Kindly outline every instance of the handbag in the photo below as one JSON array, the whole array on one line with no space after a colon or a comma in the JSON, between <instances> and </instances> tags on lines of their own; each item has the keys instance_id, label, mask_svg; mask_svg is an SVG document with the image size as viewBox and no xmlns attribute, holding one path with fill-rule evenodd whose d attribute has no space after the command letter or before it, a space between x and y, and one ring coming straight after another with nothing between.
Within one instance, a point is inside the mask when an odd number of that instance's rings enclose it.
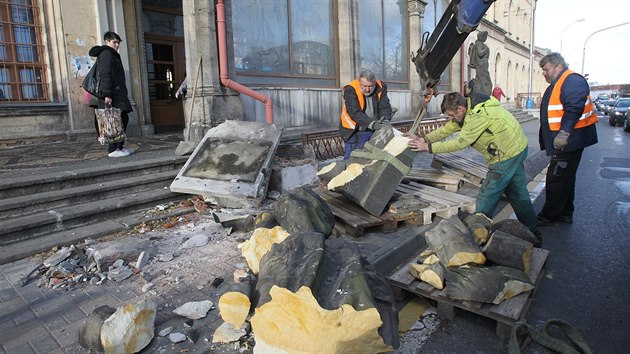
<instances>
[{"instance_id":1,"label":"handbag","mask_svg":"<svg viewBox=\"0 0 630 354\"><path fill-rule=\"evenodd\" d=\"M98 141L101 145L115 143L123 142L126 138L123 127L121 116L121 109L113 107L109 107L102 109L95 109L99 133Z\"/></svg>"},{"instance_id":2,"label":"handbag","mask_svg":"<svg viewBox=\"0 0 630 354\"><path fill-rule=\"evenodd\" d=\"M99 98L103 98L104 97L101 91L100 84L100 78L96 71L98 71L97 66L97 60L89 71L85 78L84 78L83 82L81 86L92 96Z\"/></svg>"}]
</instances>

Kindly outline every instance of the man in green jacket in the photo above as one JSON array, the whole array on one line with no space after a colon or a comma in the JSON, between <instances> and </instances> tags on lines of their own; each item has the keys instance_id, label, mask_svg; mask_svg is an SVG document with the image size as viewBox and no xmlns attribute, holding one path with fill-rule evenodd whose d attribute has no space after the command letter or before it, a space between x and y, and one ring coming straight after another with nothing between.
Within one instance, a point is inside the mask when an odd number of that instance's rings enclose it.
<instances>
[{"instance_id":1,"label":"man in green jacket","mask_svg":"<svg viewBox=\"0 0 630 354\"><path fill-rule=\"evenodd\" d=\"M457 92L446 94L441 105L441 111L452 119L442 127L429 133L423 139L415 135L410 136L409 146L415 151L428 151L435 154L458 151L470 146L482 153L488 165L488 172L481 187L476 203L476 213L482 213L491 218L502 195L505 194L519 221L528 227L536 236L540 236L537 219L527 189L525 172L523 163L527 156L528 141L521 127L512 114L500 106L500 102L493 97L472 94L468 99ZM459 133L453 139L443 140L455 133ZM425 97L425 103L429 102L432 95Z\"/></svg>"}]
</instances>

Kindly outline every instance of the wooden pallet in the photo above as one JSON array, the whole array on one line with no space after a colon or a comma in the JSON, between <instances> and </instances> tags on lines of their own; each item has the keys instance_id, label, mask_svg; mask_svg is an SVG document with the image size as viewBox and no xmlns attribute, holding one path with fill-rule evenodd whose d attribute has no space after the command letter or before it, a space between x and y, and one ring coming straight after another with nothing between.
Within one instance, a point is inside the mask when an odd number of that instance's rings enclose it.
<instances>
[{"instance_id":1,"label":"wooden pallet","mask_svg":"<svg viewBox=\"0 0 630 354\"><path fill-rule=\"evenodd\" d=\"M507 337L515 323L524 318L529 308L533 296L541 281L549 252L544 249L534 248L532 255L530 270L528 274L534 285L534 289L528 292L520 294L497 305L477 302L455 300L446 296L446 288L442 290L435 289L430 285L411 276L408 270L409 261L405 263L389 277L390 283L395 287L429 299L437 301L438 314L448 319L453 319L455 312L455 308L460 308L497 321L496 333L501 337ZM414 258L411 262L416 262L418 258Z\"/></svg>"},{"instance_id":2,"label":"wooden pallet","mask_svg":"<svg viewBox=\"0 0 630 354\"><path fill-rule=\"evenodd\" d=\"M377 217L372 215L340 193L329 191L317 192L321 197L328 203L340 226L342 232L354 237L363 235L367 229L378 227L382 232L394 232L401 223L417 226L430 224L435 216L448 217L457 214L458 210L474 211L475 198L461 195L414 182L407 183L399 185L392 199L385 210L389 210L391 203L399 199L404 195L410 195L417 200L419 206L411 211L398 213L388 211Z\"/></svg>"},{"instance_id":3,"label":"wooden pallet","mask_svg":"<svg viewBox=\"0 0 630 354\"><path fill-rule=\"evenodd\" d=\"M405 178L406 179L442 189L452 192L456 192L463 186L464 178L459 174L450 173L446 171L437 169L428 169L412 168Z\"/></svg>"},{"instance_id":4,"label":"wooden pallet","mask_svg":"<svg viewBox=\"0 0 630 354\"><path fill-rule=\"evenodd\" d=\"M485 178L488 171L488 169L486 165L453 153L446 153L442 154L436 154L433 159L431 166L435 168L442 169L447 168L460 174L469 182L478 186L480 186Z\"/></svg>"}]
</instances>

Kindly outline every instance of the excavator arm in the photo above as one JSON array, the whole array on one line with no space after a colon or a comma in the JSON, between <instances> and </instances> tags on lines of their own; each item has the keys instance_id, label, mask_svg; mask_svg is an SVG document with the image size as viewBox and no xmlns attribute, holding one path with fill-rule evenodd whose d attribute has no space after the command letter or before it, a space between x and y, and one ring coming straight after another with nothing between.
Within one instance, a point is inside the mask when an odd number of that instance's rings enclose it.
<instances>
[{"instance_id":1,"label":"excavator arm","mask_svg":"<svg viewBox=\"0 0 630 354\"><path fill-rule=\"evenodd\" d=\"M423 90L436 87L439 82L440 77L469 34L476 29L484 15L495 0L452 0L445 11L432 34L428 38L428 32L424 33L421 46L416 53L412 53L411 60L415 65L421 81Z\"/></svg>"}]
</instances>

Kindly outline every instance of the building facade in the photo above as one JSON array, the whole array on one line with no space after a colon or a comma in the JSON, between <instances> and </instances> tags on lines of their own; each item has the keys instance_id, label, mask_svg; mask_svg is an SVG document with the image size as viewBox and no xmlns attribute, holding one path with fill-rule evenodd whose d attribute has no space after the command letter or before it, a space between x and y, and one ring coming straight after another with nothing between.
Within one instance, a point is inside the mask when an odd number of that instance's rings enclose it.
<instances>
[{"instance_id":1,"label":"building facade","mask_svg":"<svg viewBox=\"0 0 630 354\"><path fill-rule=\"evenodd\" d=\"M75 0L0 0L0 141L59 138L94 132L93 110L85 105L85 91L79 86L95 60L86 54L92 46L101 45L103 34L110 29L123 38L119 51L126 71L128 89L134 110L130 115L129 136L181 131L188 124L187 139L198 140L214 125L229 119L265 122L268 118L265 103L238 92L241 86L267 97L273 106L273 122L281 127L304 130L337 127L342 103L341 87L355 78L362 68L368 68L389 85L391 104L399 109L395 119L411 118L418 109L421 86L409 56L421 46L423 33L432 31L448 4L446 0ZM511 105L521 93L528 94L531 35L531 0L496 0L477 29L489 32L490 72L493 83L502 86ZM460 90L464 82L474 77L474 70L468 68L470 49L477 37L472 32L443 75L439 88L441 92ZM542 92L546 86L538 65L540 53L534 50L532 92ZM175 98L175 93L185 78L188 85L185 99ZM438 115L439 100L433 100L429 113Z\"/></svg>"}]
</instances>

